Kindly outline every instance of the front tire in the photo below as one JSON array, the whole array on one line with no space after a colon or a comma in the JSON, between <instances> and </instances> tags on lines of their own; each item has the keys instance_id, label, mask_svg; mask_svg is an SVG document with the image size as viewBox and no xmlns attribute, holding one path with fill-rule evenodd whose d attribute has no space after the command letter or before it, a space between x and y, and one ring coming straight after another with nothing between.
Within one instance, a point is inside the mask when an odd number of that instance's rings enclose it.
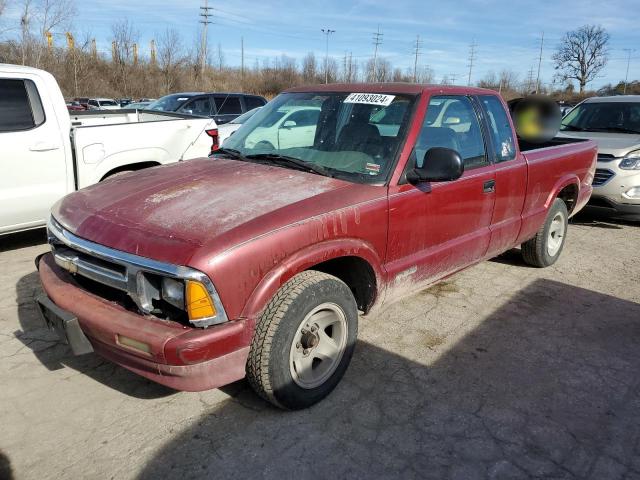
<instances>
[{"instance_id":1,"label":"front tire","mask_svg":"<svg viewBox=\"0 0 640 480\"><path fill-rule=\"evenodd\" d=\"M535 237L522 244L522 253L524 261L533 266L542 268L547 267L555 263L559 257L563 249L566 238L568 223L568 212L565 204L563 200L556 198L549 210L545 221L538 231Z\"/></svg>"},{"instance_id":2,"label":"front tire","mask_svg":"<svg viewBox=\"0 0 640 480\"><path fill-rule=\"evenodd\" d=\"M326 397L337 385L348 367L354 350L357 336L358 314L356 303L352 293L347 285L336 277L317 271L305 271L295 276L284 284L269 303L257 323L246 367L247 378L253 389L266 400L281 408L294 410L309 407Z\"/></svg>"}]
</instances>

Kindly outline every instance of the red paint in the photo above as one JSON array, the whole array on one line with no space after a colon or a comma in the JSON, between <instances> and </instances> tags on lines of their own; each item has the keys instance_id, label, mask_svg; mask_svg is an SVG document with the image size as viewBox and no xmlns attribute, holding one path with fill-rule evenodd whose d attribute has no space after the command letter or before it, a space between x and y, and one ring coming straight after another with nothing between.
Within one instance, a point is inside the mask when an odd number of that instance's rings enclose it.
<instances>
[{"instance_id":1,"label":"red paint","mask_svg":"<svg viewBox=\"0 0 640 480\"><path fill-rule=\"evenodd\" d=\"M100 354L149 378L177 388L202 389L217 385L228 378L212 372L217 359L224 359L229 378L241 375L257 316L280 286L295 274L327 260L344 256L358 256L372 265L377 281L376 306L420 289L463 268L496 255L532 237L543 222L551 202L567 184L579 187L575 212L589 199L596 157L596 144L587 141L517 154L515 160L470 170L457 180L418 186L399 183L422 124L431 94L487 95L495 92L471 88L394 84L374 85L360 84L301 87L290 91L359 91L420 95L402 151L388 185L361 185L292 170L220 158L191 161L141 171L73 193L54 206L53 215L61 224L79 236L102 245L169 263L191 266L209 275L216 287L231 322L202 331L131 313L81 290L67 274L61 272L47 256L41 263L41 279L46 291L57 305L74 313ZM151 344L152 358L144 358L114 343L116 332ZM496 180L496 192L483 193L483 182ZM182 380L165 380L172 367ZM207 371L215 380L206 380L201 372Z\"/></svg>"}]
</instances>

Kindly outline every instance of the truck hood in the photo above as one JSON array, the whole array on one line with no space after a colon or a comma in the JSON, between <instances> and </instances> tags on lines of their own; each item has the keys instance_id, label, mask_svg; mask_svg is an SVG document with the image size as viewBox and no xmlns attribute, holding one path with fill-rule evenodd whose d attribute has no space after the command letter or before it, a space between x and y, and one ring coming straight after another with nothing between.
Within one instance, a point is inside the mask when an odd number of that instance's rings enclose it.
<instances>
[{"instance_id":1,"label":"truck hood","mask_svg":"<svg viewBox=\"0 0 640 480\"><path fill-rule=\"evenodd\" d=\"M310 210L332 209L326 197L337 197L330 194L351 184L343 181L295 170L221 158L193 160L139 171L109 180L68 195L54 206L52 213L55 219L74 234L87 240L119 250L171 263L186 265L197 250L207 243L214 251L216 242L219 246L245 241L308 215Z\"/></svg>"},{"instance_id":2,"label":"truck hood","mask_svg":"<svg viewBox=\"0 0 640 480\"><path fill-rule=\"evenodd\" d=\"M558 135L564 137L593 139L598 145L598 153L603 154L612 155L616 157L622 157L634 150L640 149L640 135L619 133L595 132L582 132L567 131Z\"/></svg>"}]
</instances>

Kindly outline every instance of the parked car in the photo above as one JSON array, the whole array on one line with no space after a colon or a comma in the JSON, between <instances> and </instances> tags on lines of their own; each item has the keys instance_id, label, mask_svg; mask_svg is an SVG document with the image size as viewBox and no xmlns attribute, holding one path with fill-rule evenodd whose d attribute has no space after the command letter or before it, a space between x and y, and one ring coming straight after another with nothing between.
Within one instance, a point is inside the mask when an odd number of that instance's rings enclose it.
<instances>
[{"instance_id":1,"label":"parked car","mask_svg":"<svg viewBox=\"0 0 640 480\"><path fill-rule=\"evenodd\" d=\"M134 102L127 104L125 108L128 109L147 109L151 102L144 102L140 101L142 102Z\"/></svg>"},{"instance_id":2,"label":"parked car","mask_svg":"<svg viewBox=\"0 0 640 480\"><path fill-rule=\"evenodd\" d=\"M87 108L81 104L77 101L68 101L70 102L66 102L67 109L71 112L81 111L85 111Z\"/></svg>"},{"instance_id":3,"label":"parked car","mask_svg":"<svg viewBox=\"0 0 640 480\"><path fill-rule=\"evenodd\" d=\"M320 113L320 108L316 106L285 106L272 112L270 117L261 123L260 127L256 128L246 139L246 147L255 148L259 142L265 147L283 149L287 148L302 147L312 144L316 131L316 127Z\"/></svg>"},{"instance_id":4,"label":"parked car","mask_svg":"<svg viewBox=\"0 0 640 480\"><path fill-rule=\"evenodd\" d=\"M356 84L303 87L288 90L262 108L215 153L215 161L203 159L141 172L71 194L54 206L48 227L52 251L37 260L45 295L37 299L46 322L58 329L76 354L92 351L143 376L173 388L192 391L214 388L247 376L251 387L275 405L292 410L317 403L338 384L355 350L359 312L369 316L381 306L415 292L466 267L520 245L525 261L540 268L557 262L565 242L569 218L589 201L597 151L594 141L579 139L557 139L535 146L518 144L505 104L496 92L486 89L408 84ZM303 108L316 119L315 134L292 146L272 143L273 117L281 112L301 112Z\"/></svg>"},{"instance_id":5,"label":"parked car","mask_svg":"<svg viewBox=\"0 0 640 480\"><path fill-rule=\"evenodd\" d=\"M619 215L627 215L640 216L640 95L626 95L628 96L596 97L587 99L574 108L562 121L561 131L568 136L593 139L598 145L598 160L590 206Z\"/></svg>"},{"instance_id":6,"label":"parked car","mask_svg":"<svg viewBox=\"0 0 640 480\"><path fill-rule=\"evenodd\" d=\"M221 125L233 120L242 114L257 107L262 106L268 102L261 96L238 93L218 93L188 92L168 95L161 98L149 105L150 109L155 110L172 111L214 118L217 124Z\"/></svg>"},{"instance_id":7,"label":"parked car","mask_svg":"<svg viewBox=\"0 0 640 480\"><path fill-rule=\"evenodd\" d=\"M121 108L119 103L117 103L114 99L102 98L95 98L93 99L89 99L88 102L89 109L106 110L117 110Z\"/></svg>"},{"instance_id":8,"label":"parked car","mask_svg":"<svg viewBox=\"0 0 640 480\"><path fill-rule=\"evenodd\" d=\"M235 119L225 124L218 126L218 137L219 145L223 144L225 139L229 137L257 112L262 107L257 107L241 115Z\"/></svg>"},{"instance_id":9,"label":"parked car","mask_svg":"<svg viewBox=\"0 0 640 480\"><path fill-rule=\"evenodd\" d=\"M125 107L133 102L133 99L129 98L124 98L120 99L117 99L116 102L120 107L121 108L125 108Z\"/></svg>"},{"instance_id":10,"label":"parked car","mask_svg":"<svg viewBox=\"0 0 640 480\"><path fill-rule=\"evenodd\" d=\"M26 67L0 64L0 143L2 147L2 174L0 178L0 234L39 227L46 224L51 206L67 193L125 172L207 155L217 143L217 129L213 120L172 113L153 112L93 111L69 113L57 83L51 75L41 70Z\"/></svg>"}]
</instances>

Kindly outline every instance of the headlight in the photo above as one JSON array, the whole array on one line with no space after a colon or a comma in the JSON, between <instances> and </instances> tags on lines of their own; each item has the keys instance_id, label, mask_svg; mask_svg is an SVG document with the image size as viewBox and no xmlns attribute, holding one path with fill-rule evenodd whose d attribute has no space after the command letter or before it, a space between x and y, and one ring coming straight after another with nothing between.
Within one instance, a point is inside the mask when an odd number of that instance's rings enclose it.
<instances>
[{"instance_id":1,"label":"headlight","mask_svg":"<svg viewBox=\"0 0 640 480\"><path fill-rule=\"evenodd\" d=\"M630 170L640 170L640 150L636 150L626 155L620 163L619 166L621 169Z\"/></svg>"},{"instance_id":2,"label":"headlight","mask_svg":"<svg viewBox=\"0 0 640 480\"><path fill-rule=\"evenodd\" d=\"M185 309L184 300L184 295L185 287L183 281L165 277L162 280L162 289L161 294L163 300L179 309Z\"/></svg>"}]
</instances>

